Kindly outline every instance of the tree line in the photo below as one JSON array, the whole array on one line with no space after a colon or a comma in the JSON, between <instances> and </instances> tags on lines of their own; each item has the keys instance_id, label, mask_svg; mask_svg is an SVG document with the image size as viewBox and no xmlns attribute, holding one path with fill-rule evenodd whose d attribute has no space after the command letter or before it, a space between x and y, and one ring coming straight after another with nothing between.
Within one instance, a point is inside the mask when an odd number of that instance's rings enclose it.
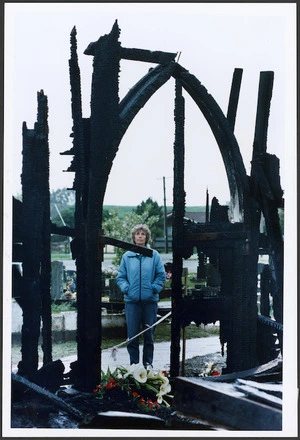
<instances>
[{"instance_id":1,"label":"tree line","mask_svg":"<svg viewBox=\"0 0 300 440\"><path fill-rule=\"evenodd\" d=\"M131 228L135 225L141 223L146 223L151 230L152 238L163 237L164 233L164 212L163 207L159 206L157 202L152 200L151 196L147 200L143 201L135 208L124 212L118 207L110 207L110 209L103 207L103 219L102 226L105 235L121 240L131 242ZM75 198L75 191L64 188L51 192L50 197L50 209L51 221L58 226L66 226L74 228ZM115 248L115 264L119 262L124 251L119 248ZM54 235L51 241L58 243L66 240L66 237Z\"/></svg>"}]
</instances>

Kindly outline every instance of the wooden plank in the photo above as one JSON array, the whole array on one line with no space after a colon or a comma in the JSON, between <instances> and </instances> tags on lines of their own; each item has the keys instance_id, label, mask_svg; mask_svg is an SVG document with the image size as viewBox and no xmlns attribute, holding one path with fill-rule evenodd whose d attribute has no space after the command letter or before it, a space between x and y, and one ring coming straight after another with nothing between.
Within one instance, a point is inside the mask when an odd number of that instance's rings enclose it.
<instances>
[{"instance_id":1,"label":"wooden plank","mask_svg":"<svg viewBox=\"0 0 300 440\"><path fill-rule=\"evenodd\" d=\"M158 51L152 51L143 49L125 48L121 47L121 58L124 59L140 61L145 62L149 62L161 64L168 63L176 58L177 53L173 53Z\"/></svg>"},{"instance_id":2,"label":"wooden plank","mask_svg":"<svg viewBox=\"0 0 300 440\"><path fill-rule=\"evenodd\" d=\"M166 425L164 420L158 417L146 414L141 414L128 412L118 411L107 411L105 412L98 412L92 419L87 421L86 423L82 423L79 427L81 429L130 429L130 430L135 429L165 429Z\"/></svg>"},{"instance_id":3,"label":"wooden plank","mask_svg":"<svg viewBox=\"0 0 300 440\"><path fill-rule=\"evenodd\" d=\"M74 407L63 400L55 394L40 386L30 381L22 376L17 374L11 373L11 377L12 383L17 383L22 385L25 389L28 389L36 393L49 401L54 405L69 414L77 420L84 421L86 417L86 415Z\"/></svg>"},{"instance_id":4,"label":"wooden plank","mask_svg":"<svg viewBox=\"0 0 300 440\"><path fill-rule=\"evenodd\" d=\"M238 383L251 386L261 390L263 390L267 391L271 393L277 393L282 396L282 383L278 384L279 383L262 383L251 380L248 380L238 379L237 382Z\"/></svg>"},{"instance_id":5,"label":"wooden plank","mask_svg":"<svg viewBox=\"0 0 300 440\"><path fill-rule=\"evenodd\" d=\"M153 255L153 250L150 248L139 246L132 243L127 242L115 239L104 235L100 235L100 244L103 245L108 244L128 250L145 255L146 256L152 257Z\"/></svg>"},{"instance_id":6,"label":"wooden plank","mask_svg":"<svg viewBox=\"0 0 300 440\"><path fill-rule=\"evenodd\" d=\"M175 379L174 388L174 408L179 411L190 416L207 420L211 423L215 423L232 429L256 431L257 430L271 430L273 431L282 429L282 414L281 410L247 398L245 394L235 389L234 384L222 383L213 383L201 378L195 378L195 379L179 377Z\"/></svg>"},{"instance_id":7,"label":"wooden plank","mask_svg":"<svg viewBox=\"0 0 300 440\"><path fill-rule=\"evenodd\" d=\"M278 397L272 394L272 387L268 387L267 384L259 384L252 381L238 380L233 384L237 390L241 391L247 396L257 401L259 401L275 407L281 409L282 409L282 396ZM274 385L273 383L269 385ZM265 387L262 386L265 385ZM277 386L280 387L280 385Z\"/></svg>"}]
</instances>

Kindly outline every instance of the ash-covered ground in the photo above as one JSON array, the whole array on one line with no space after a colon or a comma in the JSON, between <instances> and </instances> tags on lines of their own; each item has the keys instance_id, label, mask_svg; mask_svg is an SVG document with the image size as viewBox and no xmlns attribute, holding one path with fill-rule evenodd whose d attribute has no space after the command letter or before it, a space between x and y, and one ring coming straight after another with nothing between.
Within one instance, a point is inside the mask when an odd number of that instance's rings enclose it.
<instances>
[{"instance_id":1,"label":"ash-covered ground","mask_svg":"<svg viewBox=\"0 0 300 440\"><path fill-rule=\"evenodd\" d=\"M16 392L12 393L11 420L11 428L39 428L68 429L91 428L96 427L95 416L99 413L110 411L121 411L139 414L145 414L145 412L133 405L131 401L125 398L118 396L106 399L98 399L91 393L78 393L70 394L66 393L62 387L56 394L78 412L82 415L85 415L85 419L74 416L58 407L50 401L30 391L20 393ZM168 408L161 406L161 408L146 413L149 415L155 416L164 421L167 429L182 429L187 430L192 429L196 430L205 429L210 429L201 424L183 417L177 414L172 407ZM187 359L185 363L185 377L199 377L206 367L207 363L213 362L217 370L221 373L225 363L224 358L218 353L214 353L208 355L195 357L191 359ZM145 429L147 429L147 421L145 421Z\"/></svg>"}]
</instances>

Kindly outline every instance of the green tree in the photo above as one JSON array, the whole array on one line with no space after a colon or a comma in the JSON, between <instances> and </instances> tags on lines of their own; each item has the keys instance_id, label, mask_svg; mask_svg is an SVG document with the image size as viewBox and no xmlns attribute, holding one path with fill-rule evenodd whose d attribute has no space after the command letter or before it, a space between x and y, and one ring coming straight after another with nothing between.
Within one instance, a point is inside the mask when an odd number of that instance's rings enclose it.
<instances>
[{"instance_id":1,"label":"green tree","mask_svg":"<svg viewBox=\"0 0 300 440\"><path fill-rule=\"evenodd\" d=\"M50 211L51 221L58 226L64 226L64 224L69 227L74 228L75 198L75 191L64 188L63 189L59 189L50 193ZM64 243L69 241L69 237L64 236L60 235L54 235L50 238L52 243Z\"/></svg>"},{"instance_id":2,"label":"green tree","mask_svg":"<svg viewBox=\"0 0 300 440\"><path fill-rule=\"evenodd\" d=\"M69 206L74 206L75 204L75 191L73 190L69 190L66 188L62 188L64 189L59 189L50 193L50 215L52 219L58 215L58 211L62 212L63 210Z\"/></svg>"},{"instance_id":3,"label":"green tree","mask_svg":"<svg viewBox=\"0 0 300 440\"><path fill-rule=\"evenodd\" d=\"M109 219L110 214L109 209L103 209L102 219L102 223L103 222Z\"/></svg>"},{"instance_id":4,"label":"green tree","mask_svg":"<svg viewBox=\"0 0 300 440\"><path fill-rule=\"evenodd\" d=\"M74 218L75 210L75 205L71 206L68 206L64 208L59 211L60 215L59 216L58 212L56 216L52 218L52 222L56 224L58 226L64 226L64 224L69 227L74 228L75 226Z\"/></svg>"},{"instance_id":5,"label":"green tree","mask_svg":"<svg viewBox=\"0 0 300 440\"><path fill-rule=\"evenodd\" d=\"M164 235L164 220L163 207L159 206L157 202L153 201L151 197L149 197L146 201L142 201L140 205L139 204L135 210L136 214L141 215L146 214L149 216L145 218L145 222L147 225L148 221L148 217L158 217L158 221L154 224L153 225L151 229L151 233L153 237L160 237Z\"/></svg>"},{"instance_id":6,"label":"green tree","mask_svg":"<svg viewBox=\"0 0 300 440\"><path fill-rule=\"evenodd\" d=\"M138 224L142 223L146 223L152 232L153 226L158 222L159 218L157 215L150 215L149 210L147 206L143 213L138 214L133 210L127 213L122 217L119 216L119 212L117 208L109 212L108 218L103 222L103 226L104 234L111 237L119 240L126 241L132 243L131 231L132 227ZM124 249L115 247L115 256L113 260L113 263L118 266L125 251ZM151 241L149 244L151 245Z\"/></svg>"}]
</instances>

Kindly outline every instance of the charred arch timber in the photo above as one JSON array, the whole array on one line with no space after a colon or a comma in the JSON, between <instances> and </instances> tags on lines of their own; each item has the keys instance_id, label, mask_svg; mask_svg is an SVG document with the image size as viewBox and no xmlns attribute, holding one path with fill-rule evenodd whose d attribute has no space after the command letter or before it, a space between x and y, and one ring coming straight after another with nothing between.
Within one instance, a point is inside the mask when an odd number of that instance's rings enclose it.
<instances>
[{"instance_id":1,"label":"charred arch timber","mask_svg":"<svg viewBox=\"0 0 300 440\"><path fill-rule=\"evenodd\" d=\"M234 131L235 119L242 74L241 69L235 69L228 108L227 117L199 80L176 62L176 53L122 48L119 42L120 31L116 20L110 33L101 37L87 47L85 54L93 56L93 68L90 118L82 118L81 83L77 52L76 28L71 31L71 56L69 62L73 127L72 132L73 144L72 149L61 154L74 156L68 171L75 172L73 187L76 193L75 216L75 229L68 232L72 239L72 255L76 262L77 274L77 306L78 310L77 333L77 360L71 367L71 376L75 387L90 392L98 382L101 370L101 265L103 258L103 245L108 239L102 230L102 213L104 196L111 168L123 136L136 115L155 92L171 78L175 78L175 107L174 111L175 129L174 154L174 203L172 312L171 375L179 375L180 328L189 321L179 314L182 303L181 271L183 258L188 258L196 246L199 255L218 255L222 280L221 288L223 295L220 338L222 345L227 344L227 366L228 372L251 368L258 364L256 286L260 212L264 213L269 240L268 247L274 263L272 267L276 281L276 320L282 324L282 244L277 209L282 203L282 193L276 171L280 170L277 158L266 153L266 138L273 77L271 72L261 72L261 76L251 177L247 176ZM223 159L231 196L231 207L235 215L235 223L211 221L203 226L184 223L185 198L184 183L184 106L183 89L192 97L207 121L215 137ZM128 93L119 103L118 88L120 61L123 58L157 64ZM123 247L124 243L115 244Z\"/></svg>"}]
</instances>

